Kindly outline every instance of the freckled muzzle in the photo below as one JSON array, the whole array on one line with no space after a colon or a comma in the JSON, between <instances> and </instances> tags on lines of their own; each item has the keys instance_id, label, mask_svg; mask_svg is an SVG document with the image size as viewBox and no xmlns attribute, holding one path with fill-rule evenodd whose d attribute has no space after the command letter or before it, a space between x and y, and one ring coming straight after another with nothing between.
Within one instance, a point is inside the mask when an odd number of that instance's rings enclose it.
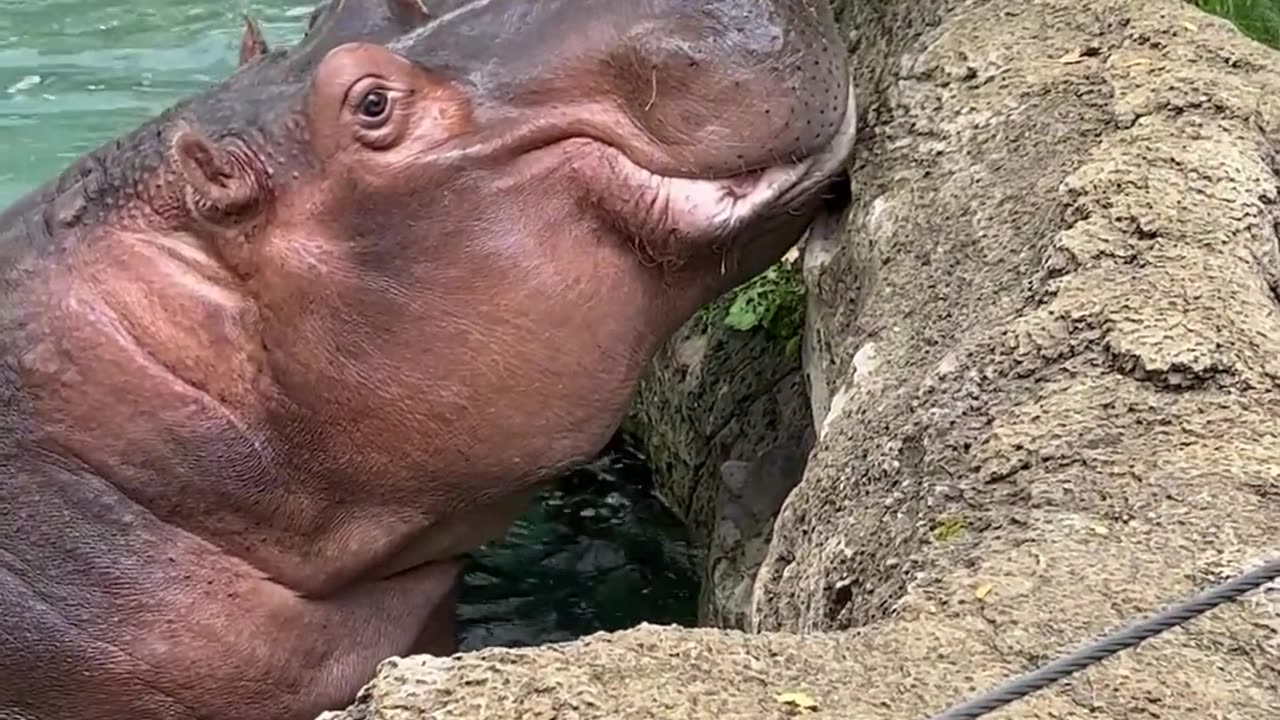
<instances>
[{"instance_id":1,"label":"freckled muzzle","mask_svg":"<svg viewBox=\"0 0 1280 720\"><path fill-rule=\"evenodd\" d=\"M827 1L740 1L704 3L693 12L687 8L697 3L663 3L680 6L681 11L658 23L641 26L631 32L608 66L617 102L638 132L634 138L621 137L617 144L648 169L661 174L694 177L724 177L803 160L828 148L841 128L849 95L845 49L837 37ZM652 143L653 148L629 147Z\"/></svg>"}]
</instances>

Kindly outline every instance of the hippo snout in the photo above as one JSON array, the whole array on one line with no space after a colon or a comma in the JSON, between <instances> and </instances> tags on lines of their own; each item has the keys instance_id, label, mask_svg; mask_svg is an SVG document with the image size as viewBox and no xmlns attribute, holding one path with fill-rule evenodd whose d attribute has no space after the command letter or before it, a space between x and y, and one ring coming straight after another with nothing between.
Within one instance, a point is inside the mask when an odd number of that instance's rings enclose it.
<instances>
[{"instance_id":1,"label":"hippo snout","mask_svg":"<svg viewBox=\"0 0 1280 720\"><path fill-rule=\"evenodd\" d=\"M827 2L767 2L734 0L722 2L654 2L657 20L638 24L605 64L616 102L633 124L637 136L618 140L621 147L651 170L665 175L723 177L806 158L826 148L839 132L847 107L848 78L843 47L836 37ZM656 148L641 149L651 142Z\"/></svg>"},{"instance_id":2,"label":"hippo snout","mask_svg":"<svg viewBox=\"0 0 1280 720\"><path fill-rule=\"evenodd\" d=\"M731 1L706 5L642 28L625 52L627 61L611 65L618 77L618 100L644 136L664 147L666 158L653 160L650 170L681 176L722 177L806 158L826 148L840 131L849 93L844 52L833 31L828 3L753 3Z\"/></svg>"},{"instance_id":3,"label":"hippo snout","mask_svg":"<svg viewBox=\"0 0 1280 720\"><path fill-rule=\"evenodd\" d=\"M472 90L478 121L533 126L553 125L566 135L584 133L610 143L651 172L669 176L721 178L803 159L826 149L840 132L848 104L849 84L846 59L829 4L823 0L516 0L474 0L444 4L450 11L411 38L404 55L463 82Z\"/></svg>"},{"instance_id":4,"label":"hippo snout","mask_svg":"<svg viewBox=\"0 0 1280 720\"><path fill-rule=\"evenodd\" d=\"M538 174L557 164L569 169L582 204L602 210L604 223L623 230L645 261L669 268L691 264L697 256L720 267L720 289L759 268L760 259L794 242L819 197L851 153L856 121L845 53L828 3L822 0L476 0L451 4L431 22L391 47L456 94L453 106L439 111L440 117L463 118L439 153L455 168L465 159L504 164L503 176ZM767 252L750 245L767 227L774 242ZM805 218L780 229L771 219L784 214Z\"/></svg>"}]
</instances>

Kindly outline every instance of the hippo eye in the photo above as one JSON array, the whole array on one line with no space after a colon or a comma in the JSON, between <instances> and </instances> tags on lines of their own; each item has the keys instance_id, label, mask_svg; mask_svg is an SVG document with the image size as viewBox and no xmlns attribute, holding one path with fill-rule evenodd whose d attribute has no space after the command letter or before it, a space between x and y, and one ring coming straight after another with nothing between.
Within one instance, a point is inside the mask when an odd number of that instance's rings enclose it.
<instances>
[{"instance_id":1,"label":"hippo eye","mask_svg":"<svg viewBox=\"0 0 1280 720\"><path fill-rule=\"evenodd\" d=\"M343 114L352 124L353 138L369 149L386 149L398 143L402 138L410 123L409 113L397 111L398 105L404 98L413 94L410 88L398 86L395 81L380 77L367 76L353 83L343 101Z\"/></svg>"},{"instance_id":2,"label":"hippo eye","mask_svg":"<svg viewBox=\"0 0 1280 720\"><path fill-rule=\"evenodd\" d=\"M390 107L390 102L387 92L381 89L373 89L366 93L361 100L358 107L362 119L375 122L385 121L385 117Z\"/></svg>"}]
</instances>

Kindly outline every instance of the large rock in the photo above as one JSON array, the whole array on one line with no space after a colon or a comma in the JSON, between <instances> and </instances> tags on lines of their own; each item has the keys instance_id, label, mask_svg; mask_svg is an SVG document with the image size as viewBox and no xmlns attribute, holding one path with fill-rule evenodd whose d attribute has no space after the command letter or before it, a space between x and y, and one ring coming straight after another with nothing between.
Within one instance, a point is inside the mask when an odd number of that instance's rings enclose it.
<instances>
[{"instance_id":1,"label":"large rock","mask_svg":"<svg viewBox=\"0 0 1280 720\"><path fill-rule=\"evenodd\" d=\"M803 712L778 694L798 690L818 704L812 717L919 718L1280 551L1280 56L1178 0L918 0L841 2L856 64L865 120L847 228L809 237L803 262L810 298L804 367L818 434L806 470L778 516L742 622L756 633L648 627L539 649L390 661L343 718L423 718L772 718ZM1280 718L1280 598L1260 592L1055 686L997 716L1025 718ZM661 388L651 388L645 413L656 419Z\"/></svg>"}]
</instances>

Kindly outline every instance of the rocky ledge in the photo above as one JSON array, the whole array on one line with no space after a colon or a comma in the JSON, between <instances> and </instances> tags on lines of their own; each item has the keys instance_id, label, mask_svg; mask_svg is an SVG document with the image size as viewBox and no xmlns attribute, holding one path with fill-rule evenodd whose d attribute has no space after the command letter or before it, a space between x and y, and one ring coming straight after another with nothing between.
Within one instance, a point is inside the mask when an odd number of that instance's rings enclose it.
<instances>
[{"instance_id":1,"label":"rocky ledge","mask_svg":"<svg viewBox=\"0 0 1280 720\"><path fill-rule=\"evenodd\" d=\"M853 53L864 120L848 218L809 237L800 260L807 306L799 359L792 342L726 326L713 307L674 340L647 380L632 421L655 455L670 503L692 521L720 573L703 602L706 619L750 631L645 627L546 647L388 660L352 707L328 720L718 718L921 718L1280 552L1280 56L1179 0L918 0L837 2ZM994 716L1007 718L1280 718L1280 597L1260 592L1092 668Z\"/></svg>"}]
</instances>

